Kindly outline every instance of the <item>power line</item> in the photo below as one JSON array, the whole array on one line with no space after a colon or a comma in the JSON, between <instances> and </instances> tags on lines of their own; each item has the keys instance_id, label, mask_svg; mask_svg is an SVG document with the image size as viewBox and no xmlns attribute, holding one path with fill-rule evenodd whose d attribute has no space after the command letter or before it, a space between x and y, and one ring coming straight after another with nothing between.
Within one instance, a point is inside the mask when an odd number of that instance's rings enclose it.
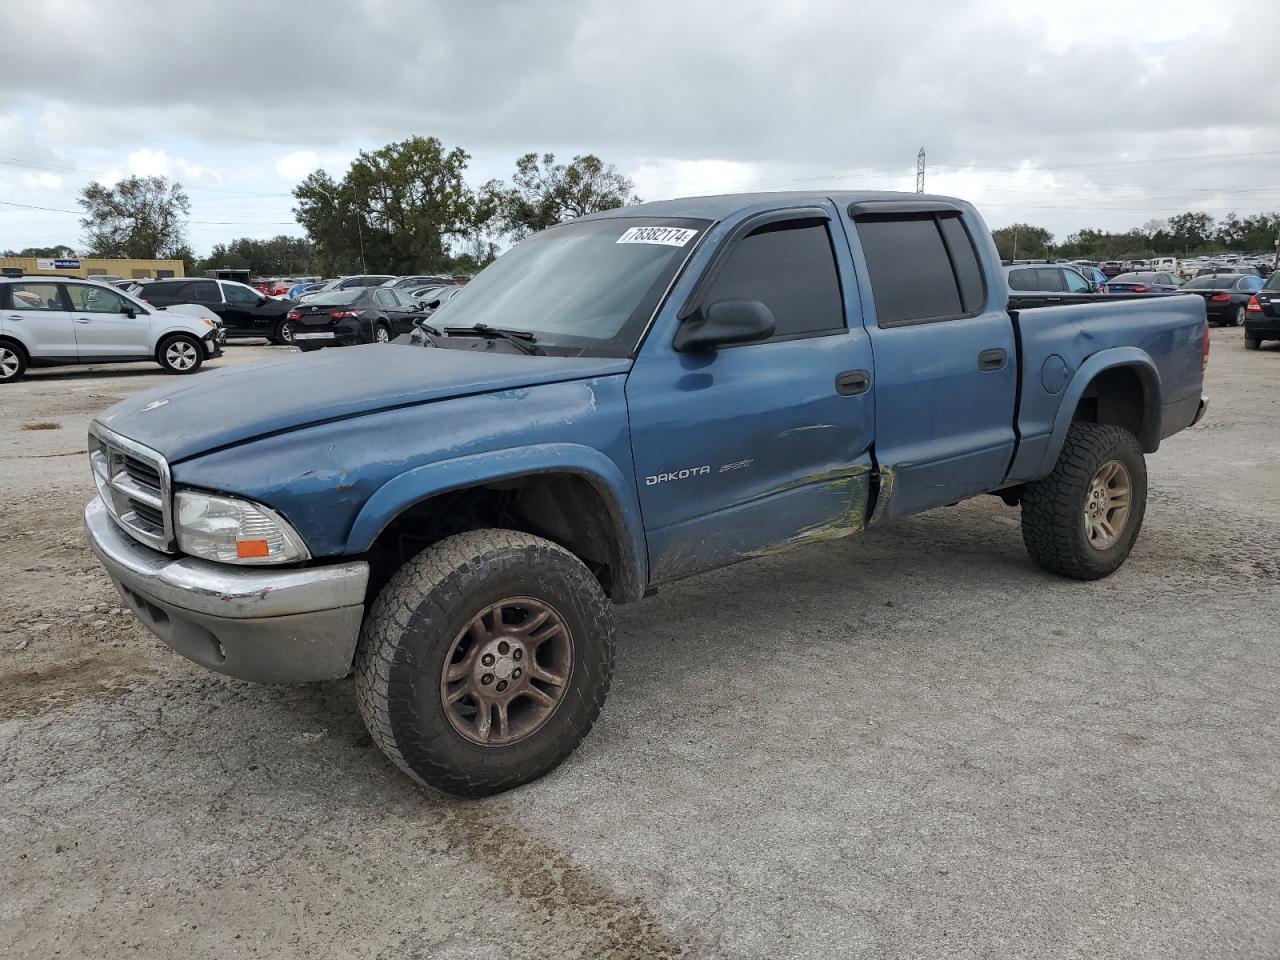
<instances>
[{"instance_id":1,"label":"power line","mask_svg":"<svg viewBox=\"0 0 1280 960\"><path fill-rule=\"evenodd\" d=\"M297 221L225 221L187 220L188 223L200 225L229 225L260 226L283 225L298 226ZM79 211L26 204L8 201L0 201L0 205L18 208L82 216L84 215L84 211Z\"/></svg>"}]
</instances>

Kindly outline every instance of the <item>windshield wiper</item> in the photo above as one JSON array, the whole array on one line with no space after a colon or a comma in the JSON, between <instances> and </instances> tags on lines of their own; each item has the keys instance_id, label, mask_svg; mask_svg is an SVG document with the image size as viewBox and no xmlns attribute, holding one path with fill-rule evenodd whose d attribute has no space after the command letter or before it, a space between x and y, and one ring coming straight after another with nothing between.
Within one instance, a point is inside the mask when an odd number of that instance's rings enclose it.
<instances>
[{"instance_id":1,"label":"windshield wiper","mask_svg":"<svg viewBox=\"0 0 1280 960\"><path fill-rule=\"evenodd\" d=\"M477 334L490 339L502 339L512 344L526 354L534 354L539 352L536 346L536 337L527 331L509 330L493 327L484 323L477 323L470 327L446 327L444 333L449 336L458 335Z\"/></svg>"}]
</instances>

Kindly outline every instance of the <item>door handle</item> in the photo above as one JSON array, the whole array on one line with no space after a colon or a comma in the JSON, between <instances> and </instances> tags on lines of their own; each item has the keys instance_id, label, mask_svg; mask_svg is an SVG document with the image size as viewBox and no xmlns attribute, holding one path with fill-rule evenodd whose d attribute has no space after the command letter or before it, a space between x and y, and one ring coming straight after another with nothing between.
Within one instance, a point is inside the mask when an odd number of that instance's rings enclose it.
<instances>
[{"instance_id":1,"label":"door handle","mask_svg":"<svg viewBox=\"0 0 1280 960\"><path fill-rule=\"evenodd\" d=\"M94 321L90 318L76 318L74 323L81 324L88 324Z\"/></svg>"},{"instance_id":2,"label":"door handle","mask_svg":"<svg viewBox=\"0 0 1280 960\"><path fill-rule=\"evenodd\" d=\"M22 321L23 317L19 315L8 315L5 319L12 321Z\"/></svg>"},{"instance_id":3,"label":"door handle","mask_svg":"<svg viewBox=\"0 0 1280 960\"><path fill-rule=\"evenodd\" d=\"M870 372L863 370L853 370L836 375L835 382L837 393L842 396L856 396L864 393L869 389L871 381Z\"/></svg>"},{"instance_id":4,"label":"door handle","mask_svg":"<svg viewBox=\"0 0 1280 960\"><path fill-rule=\"evenodd\" d=\"M978 356L978 363L979 369L985 372L991 372L1003 369L1007 361L1007 352L1001 348L993 348L982 351Z\"/></svg>"}]
</instances>

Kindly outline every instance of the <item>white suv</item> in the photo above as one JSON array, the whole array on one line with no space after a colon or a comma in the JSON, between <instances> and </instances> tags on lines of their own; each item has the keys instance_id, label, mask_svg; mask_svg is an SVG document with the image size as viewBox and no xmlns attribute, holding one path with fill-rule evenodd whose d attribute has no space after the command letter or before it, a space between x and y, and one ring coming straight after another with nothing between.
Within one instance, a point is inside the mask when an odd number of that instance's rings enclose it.
<instances>
[{"instance_id":1,"label":"white suv","mask_svg":"<svg viewBox=\"0 0 1280 960\"><path fill-rule=\"evenodd\" d=\"M195 304L168 309L149 305L106 284L72 278L33 276L20 278L0 278L0 384L17 381L29 367L153 360L171 374L195 373L205 360L220 356L225 333L215 314Z\"/></svg>"}]
</instances>

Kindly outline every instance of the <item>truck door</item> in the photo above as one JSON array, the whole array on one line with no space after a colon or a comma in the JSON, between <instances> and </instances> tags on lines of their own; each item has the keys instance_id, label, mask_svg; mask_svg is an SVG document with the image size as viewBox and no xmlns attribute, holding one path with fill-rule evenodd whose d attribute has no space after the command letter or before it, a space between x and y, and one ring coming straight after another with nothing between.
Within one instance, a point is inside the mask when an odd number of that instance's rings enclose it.
<instances>
[{"instance_id":1,"label":"truck door","mask_svg":"<svg viewBox=\"0 0 1280 960\"><path fill-rule=\"evenodd\" d=\"M627 384L633 450L649 552L651 581L667 580L725 564L783 545L846 534L862 526L869 482L872 406L869 385L872 355L854 292L845 238L826 206L758 214L731 228L685 304L668 304L666 310L681 313L724 300L756 300L769 307L775 322L774 335L761 341L694 352L676 351L669 322L645 342Z\"/></svg>"},{"instance_id":2,"label":"truck door","mask_svg":"<svg viewBox=\"0 0 1280 960\"><path fill-rule=\"evenodd\" d=\"M903 516L997 488L1009 465L1015 441L1013 425L1017 386L1017 354L1004 281L996 269L985 270L971 230L983 229L980 219L971 225L958 207L943 202L911 201L853 203L845 213L852 218L854 258L863 279L867 329L875 355L875 453L885 479L876 516ZM994 250L987 239L982 247L994 265Z\"/></svg>"}]
</instances>

